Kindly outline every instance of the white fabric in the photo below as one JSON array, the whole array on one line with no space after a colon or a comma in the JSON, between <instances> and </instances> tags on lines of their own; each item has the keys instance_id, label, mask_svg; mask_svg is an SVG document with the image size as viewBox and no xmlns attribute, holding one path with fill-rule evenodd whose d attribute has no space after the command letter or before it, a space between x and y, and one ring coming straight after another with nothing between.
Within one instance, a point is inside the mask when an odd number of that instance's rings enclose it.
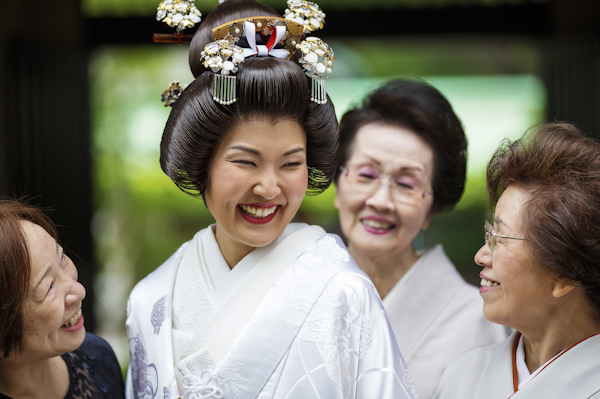
<instances>
[{"instance_id":1,"label":"white fabric","mask_svg":"<svg viewBox=\"0 0 600 399\"><path fill-rule=\"evenodd\" d=\"M383 300L393 330L418 392L421 399L431 399L446 367L461 354L474 347L503 341L510 333L506 327L488 322L483 315L483 303L477 288L465 282L445 254L440 244L421 255L419 259Z\"/></svg>"},{"instance_id":2,"label":"white fabric","mask_svg":"<svg viewBox=\"0 0 600 399\"><path fill-rule=\"evenodd\" d=\"M448 367L435 394L433 399L541 399L600 399L600 335L591 337L565 352L545 367L524 386L515 393L513 383L512 352L517 333L516 332L502 343L475 348L462 355Z\"/></svg>"},{"instance_id":3,"label":"white fabric","mask_svg":"<svg viewBox=\"0 0 600 399\"><path fill-rule=\"evenodd\" d=\"M260 267L262 259L281 255L276 251L272 254L278 243L290 234L303 228L314 230L305 224L290 224L274 242L264 247L253 250L231 270L227 264L220 251L212 226L197 234L192 241L191 246L182 257L176 276L173 294L173 349L175 360L177 381L181 392L183 375L198 374L210 364L215 364L221 361L226 351L237 336L269 289L284 272L287 265L273 262L273 267L262 267L261 272L251 274L254 267ZM247 278L252 287L245 301L226 306L227 297L240 282ZM215 328L209 328L216 320L218 324ZM219 316L215 318L215 311L219 311ZM320 229L313 231L319 235Z\"/></svg>"},{"instance_id":4,"label":"white fabric","mask_svg":"<svg viewBox=\"0 0 600 399\"><path fill-rule=\"evenodd\" d=\"M250 48L244 48L242 54L244 58L252 56L272 56L278 58L287 58L290 54L288 50L282 49L275 49L274 47L278 44L285 34L286 30L286 26L275 26L275 30L272 34L276 35L274 43L271 49L264 45L256 45L256 27L254 23L245 20L244 25L244 33Z\"/></svg>"},{"instance_id":5,"label":"white fabric","mask_svg":"<svg viewBox=\"0 0 600 399\"><path fill-rule=\"evenodd\" d=\"M416 393L376 291L369 279L354 264L339 237L326 234L320 227L312 226L291 233L258 262L209 317L210 321L200 336L204 345L192 363L196 366L201 365L205 368L181 380L186 392L179 392L176 381L172 333L173 291L178 268L201 239L197 237L183 246L164 264L139 283L133 290L128 303L127 329L130 342L130 361L126 389L126 398L233 398L237 399L272 398L302 399L323 398L417 398ZM229 334L229 327L223 328L224 324L235 326L228 316L236 312L236 307L251 306L246 303L256 300L255 292L267 292L220 361L214 361L216 350L207 337L216 339L216 333ZM286 264L284 272L270 288L261 287L271 274L267 269L277 269Z\"/></svg>"},{"instance_id":6,"label":"white fabric","mask_svg":"<svg viewBox=\"0 0 600 399\"><path fill-rule=\"evenodd\" d=\"M530 373L525 361L524 340L523 335L520 335L519 342L516 351L516 365L518 377L518 388L520 389L532 379L536 375L548 364L561 354L561 352L546 362L532 373Z\"/></svg>"}]
</instances>

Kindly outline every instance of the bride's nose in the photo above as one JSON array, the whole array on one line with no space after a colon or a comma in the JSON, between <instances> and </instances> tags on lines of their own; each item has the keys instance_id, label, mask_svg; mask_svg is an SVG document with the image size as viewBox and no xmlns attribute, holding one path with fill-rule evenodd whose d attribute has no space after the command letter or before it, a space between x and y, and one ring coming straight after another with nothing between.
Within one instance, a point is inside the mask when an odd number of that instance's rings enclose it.
<instances>
[{"instance_id":1,"label":"bride's nose","mask_svg":"<svg viewBox=\"0 0 600 399\"><path fill-rule=\"evenodd\" d=\"M270 169L262 171L258 174L256 183L253 188L254 194L258 195L266 199L273 199L278 196L281 192L279 177L275 171Z\"/></svg>"}]
</instances>

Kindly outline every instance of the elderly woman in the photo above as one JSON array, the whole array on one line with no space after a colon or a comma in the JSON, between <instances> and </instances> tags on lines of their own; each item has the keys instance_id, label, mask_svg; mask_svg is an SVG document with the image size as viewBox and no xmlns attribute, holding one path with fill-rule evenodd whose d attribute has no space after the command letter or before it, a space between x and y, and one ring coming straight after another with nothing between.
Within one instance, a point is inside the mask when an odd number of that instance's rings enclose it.
<instances>
[{"instance_id":1,"label":"elderly woman","mask_svg":"<svg viewBox=\"0 0 600 399\"><path fill-rule=\"evenodd\" d=\"M136 285L131 294L127 322L131 359L127 383L127 397L196 398L304 398L412 398L417 397L375 288L353 262L339 237L327 234L321 227L291 223L306 193L318 194L330 185L337 170L338 128L334 108L323 89L312 75L307 76L295 55L298 45L317 45L320 40L313 36L300 43L306 28L253 0L229 0L214 8L197 30L190 46L190 65L196 78L175 102L164 130L161 145L161 167L181 190L203 198L216 223L203 228L160 267ZM217 53L219 46L231 47L228 39L219 39L221 33L234 36L231 40L246 49L234 75L226 74L231 90L222 90L224 78L205 53ZM290 10L305 7L302 2L289 1ZM317 53L310 53L300 60L318 59ZM225 48L227 58L238 47ZM250 51L247 46L256 46L260 52ZM228 101L219 97L231 93Z\"/></svg>"},{"instance_id":2,"label":"elderly woman","mask_svg":"<svg viewBox=\"0 0 600 399\"><path fill-rule=\"evenodd\" d=\"M124 386L120 367L110 346L102 339L85 331L81 307L85 294L85 289L77 280L77 269L58 242L55 227L51 220L37 209L13 200L0 200L0 351L0 398L124 398Z\"/></svg>"},{"instance_id":3,"label":"elderly woman","mask_svg":"<svg viewBox=\"0 0 600 399\"><path fill-rule=\"evenodd\" d=\"M477 348L467 352L449 366L434 398L491 399L563 398L576 399L600 398L600 142L583 137L574 126L564 123L551 123L496 151L487 169L487 181L490 203L495 203L494 223L485 225L485 243L475 256L475 262L482 267L480 292L484 302L483 311L488 320L514 328L516 332L503 343Z\"/></svg>"},{"instance_id":4,"label":"elderly woman","mask_svg":"<svg viewBox=\"0 0 600 399\"><path fill-rule=\"evenodd\" d=\"M466 283L456 270L440 245L420 253L416 252L413 243L420 231L427 228L434 215L441 211L451 209L459 200L464 190L467 142L460 122L446 99L434 88L419 81L397 80L388 83L369 95L360 107L346 112L341 121L342 166L337 177L336 203L343 232L349 243L349 250L359 267L371 278L381 297L400 348L406 360L420 397L431 398L447 365L463 352L476 346L502 341L507 335L506 330L485 320L481 308L481 301L476 288Z\"/></svg>"}]
</instances>

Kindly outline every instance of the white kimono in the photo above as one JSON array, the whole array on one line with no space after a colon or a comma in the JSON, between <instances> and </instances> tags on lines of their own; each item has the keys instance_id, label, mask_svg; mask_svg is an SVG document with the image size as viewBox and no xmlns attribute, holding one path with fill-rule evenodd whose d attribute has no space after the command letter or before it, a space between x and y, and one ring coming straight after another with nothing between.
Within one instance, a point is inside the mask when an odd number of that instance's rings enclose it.
<instances>
[{"instance_id":1,"label":"white kimono","mask_svg":"<svg viewBox=\"0 0 600 399\"><path fill-rule=\"evenodd\" d=\"M128 302L127 330L130 343L130 360L126 388L126 398L221 398L225 399L284 398L290 399L379 398L418 398L415 389L388 322L386 314L374 286L353 262L339 237L327 234L320 227L291 225L277 241L264 248L257 248L248 255L253 261L242 260L231 272L242 265L242 276L232 276L240 282L233 287L209 265L220 253L211 228L204 229L134 288ZM190 292L189 299L197 304L187 309L179 291L174 296L174 286ZM192 312L202 323L186 323L186 312ZM196 277L187 277L183 270L192 271L196 265Z\"/></svg>"},{"instance_id":2,"label":"white kimono","mask_svg":"<svg viewBox=\"0 0 600 399\"><path fill-rule=\"evenodd\" d=\"M550 362L536 375L515 393L513 374L513 349L515 340L518 336L516 332L502 343L472 349L461 356L448 367L434 396L435 399L542 399L600 399L600 335L596 335L585 340L558 356Z\"/></svg>"},{"instance_id":3,"label":"white kimono","mask_svg":"<svg viewBox=\"0 0 600 399\"><path fill-rule=\"evenodd\" d=\"M483 302L477 288L465 282L445 254L440 244L426 252L394 287L384 299L383 303L401 351L408 366L415 385L421 399L431 399L447 366L460 355L473 347L501 342L509 335L509 328L488 322L483 315Z\"/></svg>"}]
</instances>

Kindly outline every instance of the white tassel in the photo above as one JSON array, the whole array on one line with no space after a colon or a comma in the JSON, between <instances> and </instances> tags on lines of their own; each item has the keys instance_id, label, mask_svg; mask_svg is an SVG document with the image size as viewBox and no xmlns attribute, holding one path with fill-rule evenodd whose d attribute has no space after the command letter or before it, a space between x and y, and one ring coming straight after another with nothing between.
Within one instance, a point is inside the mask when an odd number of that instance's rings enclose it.
<instances>
[{"instance_id":1,"label":"white tassel","mask_svg":"<svg viewBox=\"0 0 600 399\"><path fill-rule=\"evenodd\" d=\"M214 376L210 370L204 370L201 374L200 378L193 376L186 376L181 380L182 386L187 392L182 397L182 399L218 399L223 398L223 392L220 388L213 386L209 386L210 382L213 380Z\"/></svg>"},{"instance_id":2,"label":"white tassel","mask_svg":"<svg viewBox=\"0 0 600 399\"><path fill-rule=\"evenodd\" d=\"M318 104L323 104L327 103L326 85L327 81L327 76L321 76L313 75L311 79L312 80L311 95L311 101L312 101Z\"/></svg>"},{"instance_id":3,"label":"white tassel","mask_svg":"<svg viewBox=\"0 0 600 399\"><path fill-rule=\"evenodd\" d=\"M236 76L231 76L219 74L215 74L213 88L213 100L223 105L229 105L237 101L236 86Z\"/></svg>"}]
</instances>

